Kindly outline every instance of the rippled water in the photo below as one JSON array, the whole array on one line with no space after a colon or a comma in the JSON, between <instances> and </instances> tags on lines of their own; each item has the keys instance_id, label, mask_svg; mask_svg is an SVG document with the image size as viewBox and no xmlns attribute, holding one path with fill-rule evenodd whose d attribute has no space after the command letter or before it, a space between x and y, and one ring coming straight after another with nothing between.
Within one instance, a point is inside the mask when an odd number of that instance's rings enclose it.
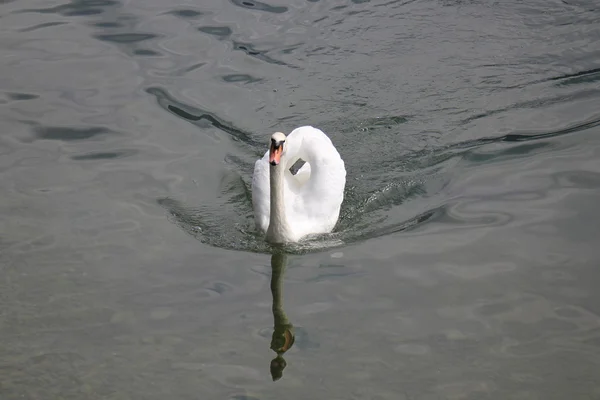
<instances>
[{"instance_id":1,"label":"rippled water","mask_svg":"<svg viewBox=\"0 0 600 400\"><path fill-rule=\"evenodd\" d=\"M0 209L2 213L0 246L0 398L5 399L374 399L600 399L600 266L598 197L600 193L600 8L595 1L475 1L284 0L266 3L250 0L188 2L95 0L56 1L0 1ZM254 230L250 186L253 162L265 152L270 134L308 124L317 126L330 136L347 164L348 182L341 218L335 232L284 249L270 248Z\"/></svg>"}]
</instances>

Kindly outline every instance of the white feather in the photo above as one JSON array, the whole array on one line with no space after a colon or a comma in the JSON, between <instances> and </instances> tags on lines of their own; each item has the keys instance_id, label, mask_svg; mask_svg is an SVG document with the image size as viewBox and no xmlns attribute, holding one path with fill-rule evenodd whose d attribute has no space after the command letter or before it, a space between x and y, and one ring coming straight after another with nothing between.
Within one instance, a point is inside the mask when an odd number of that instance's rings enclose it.
<instances>
[{"instance_id":1,"label":"white feather","mask_svg":"<svg viewBox=\"0 0 600 400\"><path fill-rule=\"evenodd\" d=\"M278 187L283 184L283 209L279 211L283 217L279 227L270 227L275 232L280 232L267 240L278 242L296 242L306 235L331 232L338 220L341 205L343 201L346 173L344 162L329 138L320 130L310 126L304 126L295 129L286 137L280 163L277 167L270 167L268 150L260 160L256 160L252 185L252 198L257 228L264 232L269 232L271 203L270 190L271 168L285 168L282 180L274 183ZM306 162L295 176L289 168L300 158Z\"/></svg>"}]
</instances>

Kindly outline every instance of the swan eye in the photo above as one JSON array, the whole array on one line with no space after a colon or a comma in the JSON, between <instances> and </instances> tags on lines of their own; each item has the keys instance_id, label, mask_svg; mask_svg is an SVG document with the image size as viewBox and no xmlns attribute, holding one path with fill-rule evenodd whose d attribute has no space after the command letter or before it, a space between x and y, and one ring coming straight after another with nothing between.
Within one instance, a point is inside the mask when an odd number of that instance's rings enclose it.
<instances>
[{"instance_id":1,"label":"swan eye","mask_svg":"<svg viewBox=\"0 0 600 400\"><path fill-rule=\"evenodd\" d=\"M271 139L272 145L272 147L276 150L278 150L285 142L285 140L277 141L275 139Z\"/></svg>"},{"instance_id":2,"label":"swan eye","mask_svg":"<svg viewBox=\"0 0 600 400\"><path fill-rule=\"evenodd\" d=\"M271 146L269 154L269 163L274 166L279 164L281 155L282 155L283 151L283 146L284 140L278 141L272 138L271 142Z\"/></svg>"}]
</instances>

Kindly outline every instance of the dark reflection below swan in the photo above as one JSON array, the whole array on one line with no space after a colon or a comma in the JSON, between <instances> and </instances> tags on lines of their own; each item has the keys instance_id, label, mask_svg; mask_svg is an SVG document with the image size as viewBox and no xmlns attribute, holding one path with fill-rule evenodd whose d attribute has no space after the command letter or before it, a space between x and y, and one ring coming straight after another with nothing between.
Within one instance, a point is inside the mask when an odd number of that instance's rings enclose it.
<instances>
[{"instance_id":1,"label":"dark reflection below swan","mask_svg":"<svg viewBox=\"0 0 600 400\"><path fill-rule=\"evenodd\" d=\"M288 364L283 357L283 354L289 350L293 345L295 341L294 327L288 318L283 308L283 278L287 262L287 256L281 248L275 248L271 258L271 264L272 272L270 285L272 296L272 309L274 321L274 328L270 348L278 355L270 362L270 370L273 381L279 380L283 375L283 371Z\"/></svg>"}]
</instances>

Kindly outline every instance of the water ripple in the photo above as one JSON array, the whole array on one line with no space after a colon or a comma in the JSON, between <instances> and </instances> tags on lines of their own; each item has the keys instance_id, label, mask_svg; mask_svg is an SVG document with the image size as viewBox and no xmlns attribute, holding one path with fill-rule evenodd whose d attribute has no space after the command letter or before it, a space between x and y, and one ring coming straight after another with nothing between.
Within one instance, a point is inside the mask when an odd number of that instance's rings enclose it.
<instances>
[{"instance_id":1,"label":"water ripple","mask_svg":"<svg viewBox=\"0 0 600 400\"><path fill-rule=\"evenodd\" d=\"M256 78L248 74L229 74L221 77L225 82L232 83L241 83L239 82L248 83L253 83L261 81L263 79Z\"/></svg>"},{"instance_id":2,"label":"water ripple","mask_svg":"<svg viewBox=\"0 0 600 400\"><path fill-rule=\"evenodd\" d=\"M185 19L190 19L197 18L203 15L203 13L199 11L191 9L179 9L175 10L171 10L166 13L169 14Z\"/></svg>"},{"instance_id":3,"label":"water ripple","mask_svg":"<svg viewBox=\"0 0 600 400\"><path fill-rule=\"evenodd\" d=\"M135 43L153 39L158 37L158 35L147 33L122 33L118 34L103 34L93 35L98 39L104 41L122 44L125 43Z\"/></svg>"},{"instance_id":4,"label":"water ripple","mask_svg":"<svg viewBox=\"0 0 600 400\"><path fill-rule=\"evenodd\" d=\"M574 94L569 94L559 95L547 98L543 98L519 102L506 107L488 111L472 116L461 121L464 124L493 115L504 113L510 110L516 109L533 108L545 107L557 104L571 102L575 99L591 99L600 97L600 90L596 89L587 89Z\"/></svg>"},{"instance_id":5,"label":"water ripple","mask_svg":"<svg viewBox=\"0 0 600 400\"><path fill-rule=\"evenodd\" d=\"M289 398L311 398L319 390L345 398L597 398L600 341L596 204L600 189L598 101L600 97L598 0L507 2L472 0L243 0L187 2L103 0L0 0L2 71L0 157L3 227L0 239L0 300L1 374L2 398L82 398L91 397L190 398L202 392L213 398L248 400L272 396L266 353L273 332L266 293L272 271L264 254L273 252L255 229L250 190L254 161L265 152L269 133L309 123L324 129L345 159L349 178L339 222L332 234L314 236L289 248L292 253L323 252L343 245L343 251L291 258L286 277L289 315L296 329L295 362L279 385ZM339 368L304 368L331 364ZM303 382L318 382L312 390Z\"/></svg>"},{"instance_id":6,"label":"water ripple","mask_svg":"<svg viewBox=\"0 0 600 400\"><path fill-rule=\"evenodd\" d=\"M78 155L71 156L71 160L82 161L109 160L131 156L136 154L139 152L136 150L116 150L108 152L94 152Z\"/></svg>"},{"instance_id":7,"label":"water ripple","mask_svg":"<svg viewBox=\"0 0 600 400\"><path fill-rule=\"evenodd\" d=\"M115 6L120 4L120 2L113 0L74 0L69 3L48 8L32 9L26 9L19 12L26 13L57 14L60 14L64 16L86 16L100 14L104 12L104 8Z\"/></svg>"},{"instance_id":8,"label":"water ripple","mask_svg":"<svg viewBox=\"0 0 600 400\"><path fill-rule=\"evenodd\" d=\"M483 138L455 144L448 147L449 148L464 148L483 145L496 142L518 142L538 140L551 138L578 132L587 130L600 125L600 116L597 116L585 121L567 126L556 130L539 133L521 132L512 133L497 137L489 138Z\"/></svg>"},{"instance_id":9,"label":"water ripple","mask_svg":"<svg viewBox=\"0 0 600 400\"><path fill-rule=\"evenodd\" d=\"M8 98L12 100L19 101L31 100L39 98L39 95L34 94L22 93L7 93Z\"/></svg>"},{"instance_id":10,"label":"water ripple","mask_svg":"<svg viewBox=\"0 0 600 400\"><path fill-rule=\"evenodd\" d=\"M284 6L272 6L268 4L255 0L229 0L236 6L248 9L263 11L271 13L279 14L287 12L288 8Z\"/></svg>"},{"instance_id":11,"label":"water ripple","mask_svg":"<svg viewBox=\"0 0 600 400\"><path fill-rule=\"evenodd\" d=\"M267 55L268 50L259 50L255 48L252 44L234 41L233 42L233 49L242 51L248 55L255 58L270 64L279 65L285 66L290 68L297 69L298 67L291 65L279 60L273 58Z\"/></svg>"},{"instance_id":12,"label":"water ripple","mask_svg":"<svg viewBox=\"0 0 600 400\"><path fill-rule=\"evenodd\" d=\"M164 89L156 87L146 88L146 92L156 97L157 102L161 107L177 116L197 125L202 126L200 123L206 121L216 128L228 133L234 140L238 140L247 144L256 146L258 143L252 138L250 133L244 131L221 119L217 116L207 111L188 105L176 100Z\"/></svg>"},{"instance_id":13,"label":"water ripple","mask_svg":"<svg viewBox=\"0 0 600 400\"><path fill-rule=\"evenodd\" d=\"M229 37L232 33L232 29L226 26L203 26L205 27L200 27L199 26L198 31L211 35L216 36L222 39Z\"/></svg>"},{"instance_id":14,"label":"water ripple","mask_svg":"<svg viewBox=\"0 0 600 400\"><path fill-rule=\"evenodd\" d=\"M597 82L600 80L600 67L592 69L575 73L563 75L556 77L549 78L550 81L558 81L557 86L564 86Z\"/></svg>"},{"instance_id":15,"label":"water ripple","mask_svg":"<svg viewBox=\"0 0 600 400\"><path fill-rule=\"evenodd\" d=\"M66 22L60 22L56 21L58 22L51 22L39 24L26 28L21 29L20 31L23 32L29 32L45 28L67 24Z\"/></svg>"},{"instance_id":16,"label":"water ripple","mask_svg":"<svg viewBox=\"0 0 600 400\"><path fill-rule=\"evenodd\" d=\"M116 132L104 127L75 128L73 127L52 127L46 126L44 127L38 127L34 128L34 132L37 138L43 140L75 141L92 139L100 136L117 134Z\"/></svg>"},{"instance_id":17,"label":"water ripple","mask_svg":"<svg viewBox=\"0 0 600 400\"><path fill-rule=\"evenodd\" d=\"M576 171L565 171L553 174L552 177L558 187L574 187L582 189L596 189L600 188L600 174L595 172L578 170Z\"/></svg>"},{"instance_id":18,"label":"water ripple","mask_svg":"<svg viewBox=\"0 0 600 400\"><path fill-rule=\"evenodd\" d=\"M423 175L429 168L454 158L465 159L474 164L488 164L492 159L521 158L528 157L532 152L552 148L548 142L525 143L482 153L473 153L477 149L484 149L491 144L545 141L551 138L581 131L600 125L600 116L553 131L537 133L516 132L497 137L479 139L409 154L410 162L419 166L416 170L402 179L397 176L383 188L365 192L352 185L351 175L337 226L331 234L314 236L289 247L288 251L298 253L316 251L374 238L413 230L427 223L450 224L452 229L507 225L513 220L514 216L507 212L480 209L481 195L471 198L463 197L456 203L447 201L440 205L413 214L390 218L385 211L413 200L433 195L431 182L435 180L435 174ZM235 156L228 156L227 160L241 173L232 172L234 177L222 189L222 203L235 205L236 213L224 219L223 214L212 213L207 207L194 208L172 199L159 199L158 203L169 212L175 222L184 230L204 243L223 248L260 252L268 252L272 250L261 235L254 227L250 187L251 163ZM594 186L600 179L590 172L589 179L579 177L578 182L564 174L555 178L559 182L573 181L580 185ZM508 201L534 200L545 195L538 193L510 193L502 198ZM253 147L261 150L263 145L250 139L250 133L243 133L244 141ZM198 119L205 114L196 110L191 120ZM404 120L400 117L391 119L401 124ZM223 121L213 125L222 129ZM435 191L445 187L443 183ZM232 131L229 126L223 130ZM487 200L499 200L495 197Z\"/></svg>"}]
</instances>

